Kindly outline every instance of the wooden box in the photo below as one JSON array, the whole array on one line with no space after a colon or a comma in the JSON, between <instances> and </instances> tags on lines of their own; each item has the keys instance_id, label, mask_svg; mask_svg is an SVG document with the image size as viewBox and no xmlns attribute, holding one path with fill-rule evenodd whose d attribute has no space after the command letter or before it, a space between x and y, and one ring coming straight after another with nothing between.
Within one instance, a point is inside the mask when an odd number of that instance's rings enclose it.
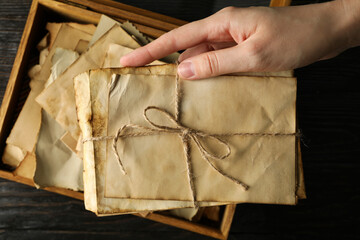
<instances>
[{"instance_id":1,"label":"wooden box","mask_svg":"<svg viewBox=\"0 0 360 240\"><path fill-rule=\"evenodd\" d=\"M12 128L18 113L21 108L28 93L28 82L26 78L31 56L34 54L36 45L45 33L45 28L46 22L54 22L73 21L83 23L90 23L97 24L100 19L101 14L105 14L121 22L129 20L143 33L153 38L161 36L162 34L186 23L187 22L131 6L108 0L68 0L64 1L44 0L34 0L31 7L15 60L5 93L0 111L0 152L1 156L5 146L5 142ZM209 225L201 222L196 223L177 218L159 213L153 213L146 216L149 219L205 235L220 239L227 239L236 207L236 205L228 205L223 207L220 221L214 224ZM5 165L0 164L0 177L13 181L29 185L34 186L33 180L14 175ZM60 188L50 187L44 189L49 191L58 193L78 199L83 200L83 193ZM285 6L290 4L291 0L272 0L269 6Z\"/></svg>"}]
</instances>

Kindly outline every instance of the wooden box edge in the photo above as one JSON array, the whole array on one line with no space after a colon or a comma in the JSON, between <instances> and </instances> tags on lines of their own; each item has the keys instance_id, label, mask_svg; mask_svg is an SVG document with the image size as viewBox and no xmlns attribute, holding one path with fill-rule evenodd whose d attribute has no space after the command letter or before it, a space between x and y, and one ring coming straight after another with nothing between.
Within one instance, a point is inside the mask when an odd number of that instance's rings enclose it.
<instances>
[{"instance_id":1,"label":"wooden box edge","mask_svg":"<svg viewBox=\"0 0 360 240\"><path fill-rule=\"evenodd\" d=\"M60 2L48 0L33 0L24 29L6 89L0 111L0 142L4 143L11 129L7 129L5 126L10 124L13 113L13 106L15 103L20 82L19 79L20 70L25 67L24 58L29 49L27 49L32 32L34 21L38 10L39 4L46 7L50 8L55 11L62 11L62 14L70 14L74 10L88 14L80 14L79 20L91 23L97 23L101 14L84 9L79 8ZM230 204L225 206L223 217L221 221L219 229L173 217L164 215L157 213L152 213L145 217L145 218L208 236L219 239L227 239L230 231L231 225L236 208L236 204ZM131 11L138 14L144 11L147 17L154 17L161 22L162 21L171 20L171 25L166 25L169 29L157 29L152 26L148 26L141 23L134 23L142 32L153 37L157 37L174 28L186 23L185 21L179 20L149 11L127 5L114 2L107 0L93 0L94 5L89 5L91 2L87 0L72 0L67 2L73 2L78 4L87 3L87 8L98 7L101 1L105 1L105 9L113 10L113 8L122 7L121 11ZM5 179L35 187L33 181L24 177L16 176L11 172L0 169L0 177ZM61 188L53 187L49 187L42 190L53 192L77 199L83 200L83 193ZM271 0L270 7L280 7L290 5L291 0ZM120 13L115 19L117 20L124 21ZM68 12L63 11L65 6ZM0 155L2 152L3 146L1 146Z\"/></svg>"}]
</instances>

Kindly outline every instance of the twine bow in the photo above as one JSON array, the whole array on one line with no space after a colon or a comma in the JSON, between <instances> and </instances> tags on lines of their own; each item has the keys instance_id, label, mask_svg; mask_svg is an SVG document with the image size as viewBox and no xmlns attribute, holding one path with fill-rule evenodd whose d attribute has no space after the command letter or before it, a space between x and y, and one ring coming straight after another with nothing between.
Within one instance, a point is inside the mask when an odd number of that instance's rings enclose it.
<instances>
[{"instance_id":1,"label":"twine bow","mask_svg":"<svg viewBox=\"0 0 360 240\"><path fill-rule=\"evenodd\" d=\"M187 166L188 179L191 190L194 203L196 203L195 187L193 182L193 178L190 153L190 140L193 140L200 152L203 159L214 169L223 176L239 185L245 190L249 188L247 185L232 177L223 172L212 163L209 159L222 160L228 157L231 153L231 148L226 142L217 136L190 128L183 125L177 120L176 121L175 116L165 110L155 106L150 106L145 109L143 115L145 119L153 128L132 124L123 125L116 133L116 134L113 138L112 148L116 158L120 165L122 173L127 174L117 150L117 143L120 138L154 135L154 134L167 133L178 134L183 143ZM206 138L214 140L218 144L223 146L227 149L225 154L217 155L208 151L202 143L201 138ZM160 125L153 122L146 113L151 110L155 110L161 113L175 125L175 127L171 127L166 125ZM126 133L127 129L142 130L139 132Z\"/></svg>"}]
</instances>

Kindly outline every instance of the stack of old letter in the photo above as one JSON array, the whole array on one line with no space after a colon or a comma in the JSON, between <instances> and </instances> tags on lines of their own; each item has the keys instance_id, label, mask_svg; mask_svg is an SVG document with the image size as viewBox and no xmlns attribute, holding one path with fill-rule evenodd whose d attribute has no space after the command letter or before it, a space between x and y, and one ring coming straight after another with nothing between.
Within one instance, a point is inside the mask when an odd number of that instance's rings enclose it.
<instances>
[{"instance_id":1,"label":"stack of old letter","mask_svg":"<svg viewBox=\"0 0 360 240\"><path fill-rule=\"evenodd\" d=\"M296 79L292 77L291 72L265 73L246 73L212 78L199 81L185 81L176 76L176 65L164 63L176 61L177 55L173 54L148 66L136 68L121 68L119 58L148 40L129 23L119 24L103 15L98 26L69 23L47 23L48 35L39 43L38 48L41 52L38 64L29 71L31 91L8 139L2 161L15 168L14 174L33 179L38 187L55 186L84 192L85 207L99 215L131 213L174 209L172 213L191 219L201 207L238 203L296 204L297 199L305 197L301 162L298 146L299 136L296 124Z\"/></svg>"}]
</instances>

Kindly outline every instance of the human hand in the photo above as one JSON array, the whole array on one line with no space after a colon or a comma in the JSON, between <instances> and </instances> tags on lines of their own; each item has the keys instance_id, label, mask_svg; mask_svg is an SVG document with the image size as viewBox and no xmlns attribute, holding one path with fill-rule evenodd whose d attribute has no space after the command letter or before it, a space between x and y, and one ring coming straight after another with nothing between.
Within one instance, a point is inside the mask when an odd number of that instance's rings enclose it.
<instances>
[{"instance_id":1,"label":"human hand","mask_svg":"<svg viewBox=\"0 0 360 240\"><path fill-rule=\"evenodd\" d=\"M244 8L228 7L207 18L184 25L165 34L151 43L132 52L121 59L121 64L125 66L141 66L179 50L188 49L179 56L180 63L177 71L181 77L187 79L198 79L230 73L237 72L268 71L277 71L294 69L316 61L334 56L346 49L360 43L358 34L355 39L352 32L359 29L359 18L354 18L355 15L359 15L360 5L358 0L340 0L327 3L281 8L266 8L262 7ZM344 2L352 4L353 8L346 6Z\"/></svg>"}]
</instances>

